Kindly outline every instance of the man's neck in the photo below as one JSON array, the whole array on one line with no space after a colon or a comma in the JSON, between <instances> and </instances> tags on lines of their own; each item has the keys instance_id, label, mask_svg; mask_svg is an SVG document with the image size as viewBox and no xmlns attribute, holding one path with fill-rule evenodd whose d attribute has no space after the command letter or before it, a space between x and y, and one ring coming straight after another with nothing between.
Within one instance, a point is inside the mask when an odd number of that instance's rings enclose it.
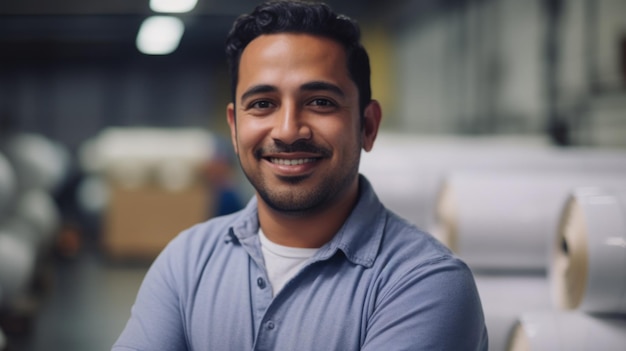
<instances>
[{"instance_id":1,"label":"man's neck","mask_svg":"<svg viewBox=\"0 0 626 351\"><path fill-rule=\"evenodd\" d=\"M318 248L329 242L341 227L351 212L357 201L358 197L359 188L357 179L340 200L321 210L305 214L294 215L274 210L261 200L257 194L259 219L262 230L269 240L277 244L293 247L310 248Z\"/></svg>"}]
</instances>

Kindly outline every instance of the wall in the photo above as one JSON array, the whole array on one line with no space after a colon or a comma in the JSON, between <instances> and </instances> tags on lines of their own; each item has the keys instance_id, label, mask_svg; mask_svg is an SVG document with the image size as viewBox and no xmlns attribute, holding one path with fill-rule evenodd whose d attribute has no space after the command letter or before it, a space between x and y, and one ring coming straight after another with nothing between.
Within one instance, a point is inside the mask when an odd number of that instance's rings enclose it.
<instances>
[{"instance_id":1,"label":"wall","mask_svg":"<svg viewBox=\"0 0 626 351\"><path fill-rule=\"evenodd\" d=\"M48 62L5 63L0 70L0 93L5 100L0 111L0 116L13 119L17 129L41 133L74 147L106 126L190 126L209 127L221 123L222 115L218 116L220 121L214 115L216 101L215 92L219 83L214 79L212 66L202 62L170 62L166 58L149 61L140 59L116 62L104 61Z\"/></svg>"},{"instance_id":2,"label":"wall","mask_svg":"<svg viewBox=\"0 0 626 351\"><path fill-rule=\"evenodd\" d=\"M626 29L626 2L618 0L533 0L527 1L505 0L449 1L455 6L431 7L428 12L405 15L403 22L395 27L393 46L396 70L398 111L398 129L414 133L443 134L551 134L556 142L566 145L626 146L626 99L625 95Z\"/></svg>"}]
</instances>

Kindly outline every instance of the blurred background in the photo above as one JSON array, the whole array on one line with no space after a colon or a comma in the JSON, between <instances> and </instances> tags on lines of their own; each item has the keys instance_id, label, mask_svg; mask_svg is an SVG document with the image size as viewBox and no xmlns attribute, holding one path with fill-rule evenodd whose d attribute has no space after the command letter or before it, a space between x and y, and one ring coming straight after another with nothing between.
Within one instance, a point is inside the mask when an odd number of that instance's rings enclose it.
<instances>
[{"instance_id":1,"label":"blurred background","mask_svg":"<svg viewBox=\"0 0 626 351\"><path fill-rule=\"evenodd\" d=\"M491 335L491 350L504 350L525 337L527 350L541 350L523 324L542 319L525 313L552 313L546 328L568 323L570 330L594 330L588 337L604 336L607 351L624 344L626 303L626 195L626 0L327 0L334 9L358 20L371 58L373 96L382 103L384 116L381 133L373 152L363 155L361 171L369 178L388 207L430 232L466 260L476 275ZM171 238L189 225L241 208L252 194L232 152L224 113L231 89L224 54L224 39L237 15L250 11L259 2L248 0L215 1L101 0L22 0L0 2L0 350L108 350L124 327L139 285L151 261ZM585 308L592 284L616 292L594 308ZM559 343L576 340L575 331L568 334L547 333ZM568 288L555 288L562 274L574 277ZM591 229L597 211L612 218ZM577 272L577 246L587 259ZM578 290L578 303L559 303ZM589 200L590 196L604 196L612 201ZM616 206L596 210L597 203ZM600 266L596 257L609 257ZM586 218L571 220L572 213Z\"/></svg>"}]
</instances>

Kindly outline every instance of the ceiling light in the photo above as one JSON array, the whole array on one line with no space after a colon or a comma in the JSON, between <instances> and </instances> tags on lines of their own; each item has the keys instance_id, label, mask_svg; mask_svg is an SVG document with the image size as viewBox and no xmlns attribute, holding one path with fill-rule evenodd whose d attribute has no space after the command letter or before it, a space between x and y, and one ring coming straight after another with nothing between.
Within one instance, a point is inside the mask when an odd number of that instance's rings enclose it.
<instances>
[{"instance_id":1,"label":"ceiling light","mask_svg":"<svg viewBox=\"0 0 626 351\"><path fill-rule=\"evenodd\" d=\"M184 26L181 20L177 17L165 16L153 16L144 20L139 30L136 42L137 47L143 54L158 55L164 55L173 52L178 46L184 30Z\"/></svg>"},{"instance_id":2,"label":"ceiling light","mask_svg":"<svg viewBox=\"0 0 626 351\"><path fill-rule=\"evenodd\" d=\"M168 13L182 13L191 11L196 5L197 0L150 0L150 7L153 11L157 12Z\"/></svg>"}]
</instances>

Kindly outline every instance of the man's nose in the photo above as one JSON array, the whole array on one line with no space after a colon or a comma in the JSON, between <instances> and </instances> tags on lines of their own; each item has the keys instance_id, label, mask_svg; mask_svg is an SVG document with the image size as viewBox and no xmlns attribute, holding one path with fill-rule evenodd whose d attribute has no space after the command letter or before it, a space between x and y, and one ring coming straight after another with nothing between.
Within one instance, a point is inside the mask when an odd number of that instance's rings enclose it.
<instances>
[{"instance_id":1,"label":"man's nose","mask_svg":"<svg viewBox=\"0 0 626 351\"><path fill-rule=\"evenodd\" d=\"M283 104L282 106L276 115L275 124L272 130L272 137L274 140L278 140L286 144L292 144L299 140L309 140L312 136L312 132L306 121L300 108L294 104Z\"/></svg>"}]
</instances>

